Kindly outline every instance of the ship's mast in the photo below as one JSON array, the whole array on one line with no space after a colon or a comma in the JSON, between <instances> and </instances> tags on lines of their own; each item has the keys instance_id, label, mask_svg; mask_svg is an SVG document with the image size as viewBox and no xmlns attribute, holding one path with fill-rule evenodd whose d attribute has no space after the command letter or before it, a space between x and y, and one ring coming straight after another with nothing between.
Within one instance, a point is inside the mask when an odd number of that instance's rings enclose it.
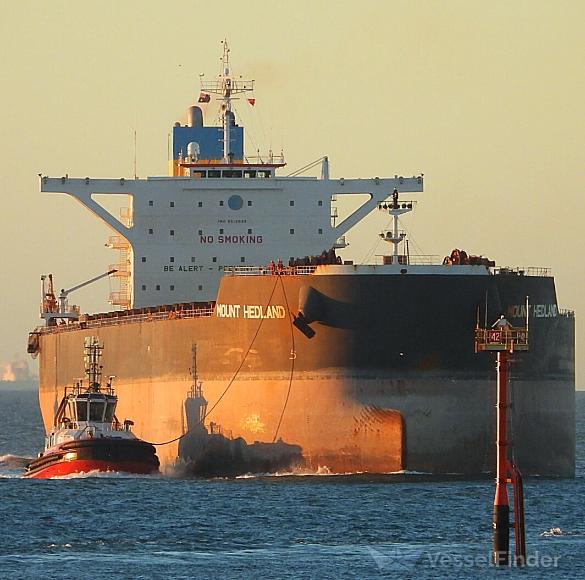
<instances>
[{"instance_id":1,"label":"ship's mast","mask_svg":"<svg viewBox=\"0 0 585 580\"><path fill-rule=\"evenodd\" d=\"M391 231L384 231L379 235L382 239L393 244L393 258L392 263L399 263L400 254L399 253L399 245L403 242L406 237L406 233L399 231L399 216L413 211L413 202L407 202L399 203L399 194L397 189L394 189L391 203L386 202L378 205L378 209L385 211L392 217L393 226Z\"/></svg>"},{"instance_id":2,"label":"ship's mast","mask_svg":"<svg viewBox=\"0 0 585 580\"><path fill-rule=\"evenodd\" d=\"M240 78L234 78L231 73L229 61L229 55L230 51L227 40L222 41L223 49L223 54L221 58L222 68L221 73L216 81L201 81L201 88L203 92L218 95L221 99L222 122L223 128L223 159L224 163L231 163L233 159L233 155L231 151L231 141L230 132L234 116L232 110L232 105L233 95L252 91L254 87L254 80L245 81Z\"/></svg>"},{"instance_id":3,"label":"ship's mast","mask_svg":"<svg viewBox=\"0 0 585 580\"><path fill-rule=\"evenodd\" d=\"M84 359L85 367L85 371L89 384L89 389L93 391L99 391L101 384L102 370L101 359L103 348L96 337L86 337L84 347L85 354Z\"/></svg>"}]
</instances>

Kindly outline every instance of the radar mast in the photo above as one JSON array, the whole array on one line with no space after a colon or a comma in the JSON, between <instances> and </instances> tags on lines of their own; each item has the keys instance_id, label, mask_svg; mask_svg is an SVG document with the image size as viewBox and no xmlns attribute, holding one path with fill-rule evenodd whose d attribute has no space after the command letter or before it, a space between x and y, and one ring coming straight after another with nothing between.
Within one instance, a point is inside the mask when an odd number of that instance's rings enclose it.
<instances>
[{"instance_id":1,"label":"radar mast","mask_svg":"<svg viewBox=\"0 0 585 580\"><path fill-rule=\"evenodd\" d=\"M221 58L222 68L221 73L215 81L209 81L201 80L201 89L203 92L220 96L222 101L221 105L223 132L223 162L227 164L232 163L233 159L233 154L231 150L230 133L230 129L234 122L234 115L232 111L232 105L233 95L253 91L254 85L254 80L244 80L240 77L234 78L231 73L229 61L229 55L230 51L227 40L222 40L223 54Z\"/></svg>"}]
</instances>

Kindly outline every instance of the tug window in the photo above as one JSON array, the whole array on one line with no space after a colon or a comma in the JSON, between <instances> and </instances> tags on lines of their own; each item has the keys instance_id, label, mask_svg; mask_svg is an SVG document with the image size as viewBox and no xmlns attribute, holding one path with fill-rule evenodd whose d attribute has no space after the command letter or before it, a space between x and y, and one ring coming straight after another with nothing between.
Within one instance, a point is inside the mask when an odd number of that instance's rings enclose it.
<instances>
[{"instance_id":1,"label":"tug window","mask_svg":"<svg viewBox=\"0 0 585 580\"><path fill-rule=\"evenodd\" d=\"M89 421L97 421L99 422L103 421L105 402L99 401L91 401L89 407Z\"/></svg>"},{"instance_id":2,"label":"tug window","mask_svg":"<svg viewBox=\"0 0 585 580\"><path fill-rule=\"evenodd\" d=\"M76 404L77 408L76 411L77 417L77 421L87 421L87 401L77 401Z\"/></svg>"},{"instance_id":3,"label":"tug window","mask_svg":"<svg viewBox=\"0 0 585 580\"><path fill-rule=\"evenodd\" d=\"M105 422L110 423L114 422L113 421L116 404L112 402L107 404L105 418Z\"/></svg>"}]
</instances>

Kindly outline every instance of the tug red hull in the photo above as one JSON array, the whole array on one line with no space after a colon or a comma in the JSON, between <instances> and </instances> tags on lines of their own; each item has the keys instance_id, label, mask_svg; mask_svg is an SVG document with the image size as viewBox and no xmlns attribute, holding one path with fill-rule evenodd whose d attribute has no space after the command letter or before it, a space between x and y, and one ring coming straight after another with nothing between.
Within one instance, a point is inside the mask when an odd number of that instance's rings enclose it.
<instances>
[{"instance_id":1,"label":"tug red hull","mask_svg":"<svg viewBox=\"0 0 585 580\"><path fill-rule=\"evenodd\" d=\"M120 472L134 474L142 474L159 473L159 461L153 446L138 439L124 440L109 438L101 439L87 439L68 442L34 460L28 465L25 477L32 478L47 478L98 471L103 472Z\"/></svg>"},{"instance_id":2,"label":"tug red hull","mask_svg":"<svg viewBox=\"0 0 585 580\"><path fill-rule=\"evenodd\" d=\"M117 462L113 462L105 460L75 460L71 461L62 461L46 467L41 467L34 469L24 475L28 478L48 478L87 473L96 471L103 472L120 472L132 474L149 474L158 472L158 468L153 468L152 464L133 461Z\"/></svg>"}]
</instances>

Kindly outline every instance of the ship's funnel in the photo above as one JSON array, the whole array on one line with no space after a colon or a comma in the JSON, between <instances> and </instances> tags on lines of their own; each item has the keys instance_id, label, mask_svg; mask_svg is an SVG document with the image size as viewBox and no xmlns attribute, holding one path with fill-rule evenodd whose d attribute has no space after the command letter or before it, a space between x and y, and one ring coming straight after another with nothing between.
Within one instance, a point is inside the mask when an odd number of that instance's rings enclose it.
<instances>
[{"instance_id":1,"label":"ship's funnel","mask_svg":"<svg viewBox=\"0 0 585 580\"><path fill-rule=\"evenodd\" d=\"M201 108L195 105L192 106L187 109L187 125L190 127L203 127L203 114Z\"/></svg>"}]
</instances>

